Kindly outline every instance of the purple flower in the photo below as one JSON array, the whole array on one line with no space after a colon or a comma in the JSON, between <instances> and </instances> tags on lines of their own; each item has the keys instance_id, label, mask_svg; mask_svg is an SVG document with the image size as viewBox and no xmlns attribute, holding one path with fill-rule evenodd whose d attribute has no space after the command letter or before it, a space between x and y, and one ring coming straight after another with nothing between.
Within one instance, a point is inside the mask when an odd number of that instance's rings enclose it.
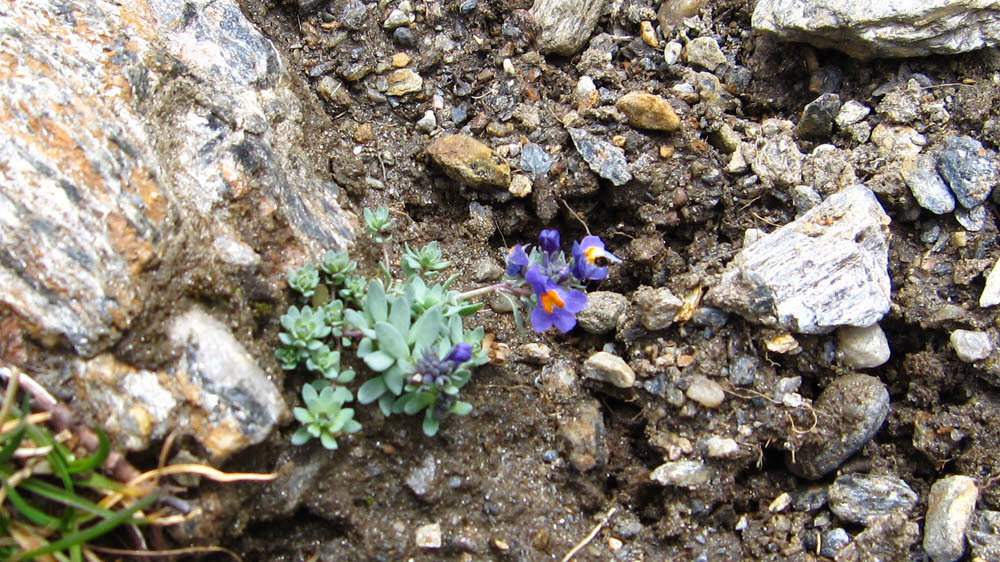
<instances>
[{"instance_id":1,"label":"purple flower","mask_svg":"<svg viewBox=\"0 0 1000 562\"><path fill-rule=\"evenodd\" d=\"M553 256L560 252L560 234L558 230L551 229L547 230L542 230L539 235L540 246L542 250L551 256Z\"/></svg>"},{"instance_id":2,"label":"purple flower","mask_svg":"<svg viewBox=\"0 0 1000 562\"><path fill-rule=\"evenodd\" d=\"M456 344L444 360L453 362L456 366L469 360L472 356L472 346L468 343L463 342Z\"/></svg>"},{"instance_id":3,"label":"purple flower","mask_svg":"<svg viewBox=\"0 0 1000 562\"><path fill-rule=\"evenodd\" d=\"M587 304L586 295L580 291L575 289L567 290L559 286L549 277L539 272L538 265L532 265L524 276L537 295L538 301L530 316L533 330L540 333L554 326L562 333L570 331L576 324L575 314L583 310Z\"/></svg>"},{"instance_id":4,"label":"purple flower","mask_svg":"<svg viewBox=\"0 0 1000 562\"><path fill-rule=\"evenodd\" d=\"M580 242L574 242L572 250L572 275L581 281L596 280L604 279L607 275L607 268L599 264L608 262L621 263L620 259L606 250L604 243L598 236L588 235Z\"/></svg>"},{"instance_id":5,"label":"purple flower","mask_svg":"<svg viewBox=\"0 0 1000 562\"><path fill-rule=\"evenodd\" d=\"M507 256L506 269L506 275L510 277L517 277L523 275L525 269L529 263L529 257L521 244L518 244L511 248Z\"/></svg>"}]
</instances>

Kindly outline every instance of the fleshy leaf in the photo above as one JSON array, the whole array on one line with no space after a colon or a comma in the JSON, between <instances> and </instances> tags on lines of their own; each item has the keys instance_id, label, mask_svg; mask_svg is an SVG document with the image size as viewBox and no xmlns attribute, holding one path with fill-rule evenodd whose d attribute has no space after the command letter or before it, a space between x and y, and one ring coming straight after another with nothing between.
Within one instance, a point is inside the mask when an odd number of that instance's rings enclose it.
<instances>
[{"instance_id":1,"label":"fleshy leaf","mask_svg":"<svg viewBox=\"0 0 1000 562\"><path fill-rule=\"evenodd\" d=\"M471 404L467 402L461 401L457 401L451 406L450 411L453 413L460 416L464 416L469 414L473 408Z\"/></svg>"},{"instance_id":2,"label":"fleshy leaf","mask_svg":"<svg viewBox=\"0 0 1000 562\"><path fill-rule=\"evenodd\" d=\"M434 436L438 431L440 422L437 418L433 416L433 409L428 409L424 418L422 426L423 432L428 436Z\"/></svg>"},{"instance_id":3,"label":"fleshy leaf","mask_svg":"<svg viewBox=\"0 0 1000 562\"><path fill-rule=\"evenodd\" d=\"M383 377L377 377L367 381L359 388L357 398L358 402L362 404L368 404L375 401L385 393L387 388Z\"/></svg>"},{"instance_id":4,"label":"fleshy leaf","mask_svg":"<svg viewBox=\"0 0 1000 562\"><path fill-rule=\"evenodd\" d=\"M394 358L382 351L375 351L364 357L364 361L368 367L377 372L382 372L392 366L395 362Z\"/></svg>"},{"instance_id":5,"label":"fleshy leaf","mask_svg":"<svg viewBox=\"0 0 1000 562\"><path fill-rule=\"evenodd\" d=\"M397 359L408 360L411 355L410 349L401 333L393 325L386 322L377 322L375 325L375 330L379 345L380 350L385 352Z\"/></svg>"},{"instance_id":6,"label":"fleshy leaf","mask_svg":"<svg viewBox=\"0 0 1000 562\"><path fill-rule=\"evenodd\" d=\"M383 322L387 320L388 312L386 297L384 288L381 282L373 279L369 284L368 288L366 304L366 310L376 322Z\"/></svg>"}]
</instances>

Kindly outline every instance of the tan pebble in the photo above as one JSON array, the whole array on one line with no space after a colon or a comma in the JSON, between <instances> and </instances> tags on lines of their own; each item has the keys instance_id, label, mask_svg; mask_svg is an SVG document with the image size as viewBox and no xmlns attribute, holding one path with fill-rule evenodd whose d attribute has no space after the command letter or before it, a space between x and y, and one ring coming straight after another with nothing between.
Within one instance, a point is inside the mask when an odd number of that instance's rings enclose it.
<instances>
[{"instance_id":1,"label":"tan pebble","mask_svg":"<svg viewBox=\"0 0 1000 562\"><path fill-rule=\"evenodd\" d=\"M624 135L614 135L611 140L614 145L618 147L624 147L627 139Z\"/></svg>"},{"instance_id":2,"label":"tan pebble","mask_svg":"<svg viewBox=\"0 0 1000 562\"><path fill-rule=\"evenodd\" d=\"M372 125L369 123L363 123L354 128L353 135L354 141L360 144L366 143L374 139L374 133Z\"/></svg>"},{"instance_id":3,"label":"tan pebble","mask_svg":"<svg viewBox=\"0 0 1000 562\"><path fill-rule=\"evenodd\" d=\"M723 388L717 383L703 376L700 375L693 378L686 394L688 398L697 403L709 408L718 408L723 402L725 397Z\"/></svg>"},{"instance_id":4,"label":"tan pebble","mask_svg":"<svg viewBox=\"0 0 1000 562\"><path fill-rule=\"evenodd\" d=\"M662 97L645 91L627 93L617 101L616 106L619 110L626 114L631 125L638 128L667 131L675 131L679 129L681 124L680 119L668 101Z\"/></svg>"},{"instance_id":5,"label":"tan pebble","mask_svg":"<svg viewBox=\"0 0 1000 562\"><path fill-rule=\"evenodd\" d=\"M499 159L489 147L475 139L466 135L458 134L441 136L428 146L428 154L445 172L451 178L477 188L493 186L505 189L509 186L511 179L510 166Z\"/></svg>"},{"instance_id":6,"label":"tan pebble","mask_svg":"<svg viewBox=\"0 0 1000 562\"><path fill-rule=\"evenodd\" d=\"M512 177L508 190L513 196L520 198L528 196L532 193L532 180L524 175L519 174Z\"/></svg>"},{"instance_id":7,"label":"tan pebble","mask_svg":"<svg viewBox=\"0 0 1000 562\"><path fill-rule=\"evenodd\" d=\"M772 501L768 508L771 513L777 513L785 510L791 504L791 497L789 493L783 492Z\"/></svg>"},{"instance_id":8,"label":"tan pebble","mask_svg":"<svg viewBox=\"0 0 1000 562\"><path fill-rule=\"evenodd\" d=\"M653 25L650 21L641 21L639 30L641 39L648 45L654 48L659 48L659 40L655 32Z\"/></svg>"},{"instance_id":9,"label":"tan pebble","mask_svg":"<svg viewBox=\"0 0 1000 562\"><path fill-rule=\"evenodd\" d=\"M960 247L966 247L967 243L967 231L957 231L952 234L952 241L955 246Z\"/></svg>"},{"instance_id":10,"label":"tan pebble","mask_svg":"<svg viewBox=\"0 0 1000 562\"><path fill-rule=\"evenodd\" d=\"M607 542L609 547L612 551L618 551L623 547L624 543L619 539L615 537L609 537Z\"/></svg>"},{"instance_id":11,"label":"tan pebble","mask_svg":"<svg viewBox=\"0 0 1000 562\"><path fill-rule=\"evenodd\" d=\"M387 95L398 96L420 91L423 87L423 80L421 76L415 72L409 69L400 69L394 71L388 75L387 80L388 88L386 92Z\"/></svg>"},{"instance_id":12,"label":"tan pebble","mask_svg":"<svg viewBox=\"0 0 1000 562\"><path fill-rule=\"evenodd\" d=\"M683 354L676 357L676 365L681 368L687 367L694 363L694 356L689 354Z\"/></svg>"},{"instance_id":13,"label":"tan pebble","mask_svg":"<svg viewBox=\"0 0 1000 562\"><path fill-rule=\"evenodd\" d=\"M396 68L402 68L408 66L412 59L407 53L401 52L393 55L391 61L392 66Z\"/></svg>"},{"instance_id":14,"label":"tan pebble","mask_svg":"<svg viewBox=\"0 0 1000 562\"><path fill-rule=\"evenodd\" d=\"M776 336L767 338L764 342L767 349L772 352L782 354L789 354L794 355L801 351L799 344L790 333L783 333Z\"/></svg>"},{"instance_id":15,"label":"tan pebble","mask_svg":"<svg viewBox=\"0 0 1000 562\"><path fill-rule=\"evenodd\" d=\"M500 138L509 136L514 133L514 125L510 123L504 123L492 121L486 126L486 132L491 136Z\"/></svg>"},{"instance_id":16,"label":"tan pebble","mask_svg":"<svg viewBox=\"0 0 1000 562\"><path fill-rule=\"evenodd\" d=\"M667 145L661 145L659 148L659 153L662 158L667 159L673 156L675 150L673 146Z\"/></svg>"},{"instance_id":17,"label":"tan pebble","mask_svg":"<svg viewBox=\"0 0 1000 562\"><path fill-rule=\"evenodd\" d=\"M510 548L509 544L504 541L499 539L495 539L494 544L496 547L498 549L505 552L509 550Z\"/></svg>"}]
</instances>

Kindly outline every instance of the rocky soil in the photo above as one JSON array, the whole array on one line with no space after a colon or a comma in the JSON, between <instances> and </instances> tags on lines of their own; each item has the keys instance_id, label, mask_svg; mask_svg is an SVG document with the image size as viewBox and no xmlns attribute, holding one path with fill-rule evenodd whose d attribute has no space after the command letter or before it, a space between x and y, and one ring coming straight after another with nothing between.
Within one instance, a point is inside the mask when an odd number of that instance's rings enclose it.
<instances>
[{"instance_id":1,"label":"rocky soil","mask_svg":"<svg viewBox=\"0 0 1000 562\"><path fill-rule=\"evenodd\" d=\"M240 9L274 44L302 96L319 98L324 114L310 119L303 150L328 158L329 196L354 213L385 204L396 219L392 250L438 241L463 291L501 280L507 247L535 243L540 229L558 228L565 243L592 232L624 261L589 289L590 305L570 334L518 332L506 301L497 297L469 321L485 326L492 362L478 370L462 394L475 408L467 418L447 417L435 438L422 435L419 418L384 417L375 409L357 407L364 428L331 453L315 442L293 448L290 423L226 461L227 469L279 473L272 484L201 484L189 497L204 515L169 532L181 544L221 544L249 560L560 560L576 548L574 560L915 560L1000 559L1000 425L1000 325L993 306L1000 302L997 201L1000 197L1000 53L994 48L955 54L878 58L912 51L851 50L856 58L752 29L752 0L697 2L498 0L297 0L240 0ZM279 402L296 405L306 373L282 373L267 344L278 345L279 316L292 297L261 285L255 311L233 313L255 342L249 351L279 387L280 397L262 389L271 419L289 419ZM251 218L240 235L268 249L269 280L304 261ZM115 355L136 365L157 366L139 336L127 336ZM360 232L350 252L368 272L375 271L380 249ZM207 290L200 304L218 311L245 289ZM278 204L267 228L309 227ZM216 325L196 313L183 327L194 341ZM184 444L202 459L208 445ZM164 310L175 296L164 288Z\"/></svg>"}]
</instances>

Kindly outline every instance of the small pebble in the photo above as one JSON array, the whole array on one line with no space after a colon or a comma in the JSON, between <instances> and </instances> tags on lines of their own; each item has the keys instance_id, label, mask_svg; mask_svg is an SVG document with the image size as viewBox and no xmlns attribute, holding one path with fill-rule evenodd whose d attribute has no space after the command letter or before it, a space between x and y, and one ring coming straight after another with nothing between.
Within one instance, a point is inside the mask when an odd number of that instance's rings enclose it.
<instances>
[{"instance_id":1,"label":"small pebble","mask_svg":"<svg viewBox=\"0 0 1000 562\"><path fill-rule=\"evenodd\" d=\"M835 119L836 124L843 129L859 122L869 114L872 109L854 100L850 100L842 105Z\"/></svg>"},{"instance_id":2,"label":"small pebble","mask_svg":"<svg viewBox=\"0 0 1000 562\"><path fill-rule=\"evenodd\" d=\"M972 232L980 232L984 227L987 216L986 205L980 205L970 209L960 206L956 208L954 215L957 222L966 230Z\"/></svg>"},{"instance_id":3,"label":"small pebble","mask_svg":"<svg viewBox=\"0 0 1000 562\"><path fill-rule=\"evenodd\" d=\"M820 549L820 555L829 558L834 558L837 554L841 550L849 544L851 540L850 535L842 528L838 527L828 531L823 534L823 540Z\"/></svg>"},{"instance_id":4,"label":"small pebble","mask_svg":"<svg viewBox=\"0 0 1000 562\"><path fill-rule=\"evenodd\" d=\"M737 386L751 386L755 379L757 370L759 366L759 361L755 356L747 354L741 354L734 357L729 364L729 380L732 385Z\"/></svg>"},{"instance_id":5,"label":"small pebble","mask_svg":"<svg viewBox=\"0 0 1000 562\"><path fill-rule=\"evenodd\" d=\"M666 131L677 131L680 127L680 119L668 101L660 96L643 91L626 93L616 103L616 107L628 117L630 125L637 128Z\"/></svg>"},{"instance_id":6,"label":"small pebble","mask_svg":"<svg viewBox=\"0 0 1000 562\"><path fill-rule=\"evenodd\" d=\"M951 333L950 338L950 343L960 360L971 363L985 359L993 352L993 344L989 333L977 331L973 331L958 329Z\"/></svg>"},{"instance_id":7,"label":"small pebble","mask_svg":"<svg viewBox=\"0 0 1000 562\"><path fill-rule=\"evenodd\" d=\"M588 294L588 300L587 307L577 315L578 324L586 331L593 334L604 334L614 331L621 322L628 308L628 300L625 296L618 293L606 291L595 291Z\"/></svg>"},{"instance_id":8,"label":"small pebble","mask_svg":"<svg viewBox=\"0 0 1000 562\"><path fill-rule=\"evenodd\" d=\"M841 101L837 94L825 93L805 106L795 132L799 138L807 140L822 140L828 138L832 132L834 119L841 107Z\"/></svg>"},{"instance_id":9,"label":"small pebble","mask_svg":"<svg viewBox=\"0 0 1000 562\"><path fill-rule=\"evenodd\" d=\"M415 542L418 547L428 549L437 549L442 547L442 537L440 524L436 523L431 523L417 528L415 532Z\"/></svg>"},{"instance_id":10,"label":"small pebble","mask_svg":"<svg viewBox=\"0 0 1000 562\"><path fill-rule=\"evenodd\" d=\"M857 473L838 477L829 490L828 501L831 511L844 521L865 525L877 518L895 511L904 515L917 503L917 495L903 480L894 476Z\"/></svg>"},{"instance_id":11,"label":"small pebble","mask_svg":"<svg viewBox=\"0 0 1000 562\"><path fill-rule=\"evenodd\" d=\"M876 367L885 363L890 358L890 348L885 334L878 324L865 327L842 327L837 330L838 342L837 355L843 365L856 369L864 369Z\"/></svg>"},{"instance_id":12,"label":"small pebble","mask_svg":"<svg viewBox=\"0 0 1000 562\"><path fill-rule=\"evenodd\" d=\"M732 458L738 456L740 451L739 444L734 439L716 436L712 436L705 441L708 457L717 458Z\"/></svg>"},{"instance_id":13,"label":"small pebble","mask_svg":"<svg viewBox=\"0 0 1000 562\"><path fill-rule=\"evenodd\" d=\"M779 513L785 510L792 502L791 495L787 492L783 492L776 497L768 506L768 511L772 513Z\"/></svg>"},{"instance_id":14,"label":"small pebble","mask_svg":"<svg viewBox=\"0 0 1000 562\"><path fill-rule=\"evenodd\" d=\"M413 31L407 27L397 27L393 33L393 39L400 47L407 48L414 48L417 44L417 40Z\"/></svg>"},{"instance_id":15,"label":"small pebble","mask_svg":"<svg viewBox=\"0 0 1000 562\"><path fill-rule=\"evenodd\" d=\"M523 174L516 174L512 176L508 191L514 196L520 198L526 197L532 193L532 180Z\"/></svg>"},{"instance_id":16,"label":"small pebble","mask_svg":"<svg viewBox=\"0 0 1000 562\"><path fill-rule=\"evenodd\" d=\"M652 331L666 329L673 324L676 315L684 303L665 287L656 288L647 286L641 286L632 296L635 308L638 313L640 321L645 328Z\"/></svg>"},{"instance_id":17,"label":"small pebble","mask_svg":"<svg viewBox=\"0 0 1000 562\"><path fill-rule=\"evenodd\" d=\"M539 343L527 343L520 347L520 357L526 362L541 365L547 364L551 358L551 348L545 344Z\"/></svg>"},{"instance_id":18,"label":"small pebble","mask_svg":"<svg viewBox=\"0 0 1000 562\"><path fill-rule=\"evenodd\" d=\"M427 110L421 119L417 121L416 126L419 131L429 134L434 131L437 125L437 120L435 114L432 110Z\"/></svg>"},{"instance_id":19,"label":"small pebble","mask_svg":"<svg viewBox=\"0 0 1000 562\"><path fill-rule=\"evenodd\" d=\"M665 486L676 486L694 489L708 482L711 476L710 470L700 461L688 460L666 462L659 466L651 472L650 479L655 481Z\"/></svg>"},{"instance_id":20,"label":"small pebble","mask_svg":"<svg viewBox=\"0 0 1000 562\"><path fill-rule=\"evenodd\" d=\"M936 214L944 214L954 211L956 203L955 198L948 186L937 172L935 159L931 156L924 154L920 154L916 158L908 159L902 164L900 171L904 182L910 189L918 204L922 207Z\"/></svg>"},{"instance_id":21,"label":"small pebble","mask_svg":"<svg viewBox=\"0 0 1000 562\"><path fill-rule=\"evenodd\" d=\"M407 66L411 62L411 58L408 54L400 52L393 55L391 61L392 66L396 68L402 68Z\"/></svg>"},{"instance_id":22,"label":"small pebble","mask_svg":"<svg viewBox=\"0 0 1000 562\"><path fill-rule=\"evenodd\" d=\"M703 36L690 40L686 46L685 52L687 61L692 64L700 66L710 71L714 71L719 65L726 63L726 58L715 38Z\"/></svg>"},{"instance_id":23,"label":"small pebble","mask_svg":"<svg viewBox=\"0 0 1000 562\"><path fill-rule=\"evenodd\" d=\"M985 149L980 142L969 137L951 137L945 140L945 149L939 154L937 162L937 171L949 186L960 204L966 208L971 209L981 204L986 200L997 181L1000 173L995 162L996 154Z\"/></svg>"},{"instance_id":24,"label":"small pebble","mask_svg":"<svg viewBox=\"0 0 1000 562\"><path fill-rule=\"evenodd\" d=\"M388 16L383 25L384 29L394 29L408 25L414 21L414 17L399 9L393 9Z\"/></svg>"},{"instance_id":25,"label":"small pebble","mask_svg":"<svg viewBox=\"0 0 1000 562\"><path fill-rule=\"evenodd\" d=\"M934 562L953 562L961 558L965 549L965 535L975 508L979 492L974 480L968 476L956 475L937 480L931 487L924 526L923 549Z\"/></svg>"},{"instance_id":26,"label":"small pebble","mask_svg":"<svg viewBox=\"0 0 1000 562\"><path fill-rule=\"evenodd\" d=\"M979 303L981 307L986 308L1000 304L1000 260L998 260L988 275L986 281L985 286L981 295Z\"/></svg>"},{"instance_id":27,"label":"small pebble","mask_svg":"<svg viewBox=\"0 0 1000 562\"><path fill-rule=\"evenodd\" d=\"M549 449L544 452L542 456L543 462L547 463L551 463L558 459L559 455L558 451L554 449Z\"/></svg>"},{"instance_id":28,"label":"small pebble","mask_svg":"<svg viewBox=\"0 0 1000 562\"><path fill-rule=\"evenodd\" d=\"M620 357L604 351L600 351L589 357L583 364L583 376L590 378L607 382L619 388L631 388L635 383L636 375L632 368Z\"/></svg>"},{"instance_id":29,"label":"small pebble","mask_svg":"<svg viewBox=\"0 0 1000 562\"><path fill-rule=\"evenodd\" d=\"M641 21L639 29L640 37L645 43L651 47L655 48L659 48L659 40L655 32L653 24L649 21Z\"/></svg>"},{"instance_id":30,"label":"small pebble","mask_svg":"<svg viewBox=\"0 0 1000 562\"><path fill-rule=\"evenodd\" d=\"M459 135L445 135L434 140L427 148L428 154L444 171L450 178L476 188L494 187L507 188L511 180L510 166L501 160L488 146L470 136L458 134Z\"/></svg>"},{"instance_id":31,"label":"small pebble","mask_svg":"<svg viewBox=\"0 0 1000 562\"><path fill-rule=\"evenodd\" d=\"M386 90L386 94L392 96L401 96L406 94L420 91L423 87L423 80L421 76L412 70L408 69L398 69L389 74L387 78L388 89Z\"/></svg>"},{"instance_id":32,"label":"small pebble","mask_svg":"<svg viewBox=\"0 0 1000 562\"><path fill-rule=\"evenodd\" d=\"M679 59L683 49L683 45L675 41L671 41L666 44L664 50L664 60L669 65L675 64Z\"/></svg>"},{"instance_id":33,"label":"small pebble","mask_svg":"<svg viewBox=\"0 0 1000 562\"><path fill-rule=\"evenodd\" d=\"M569 127L568 130L575 147L591 169L601 177L610 181L617 186L623 185L632 179L632 175L629 169L628 162L622 149L582 129Z\"/></svg>"},{"instance_id":34,"label":"small pebble","mask_svg":"<svg viewBox=\"0 0 1000 562\"><path fill-rule=\"evenodd\" d=\"M687 397L691 400L708 408L717 408L723 403L725 396L723 388L717 383L706 377L699 375L693 378L686 392Z\"/></svg>"}]
</instances>

